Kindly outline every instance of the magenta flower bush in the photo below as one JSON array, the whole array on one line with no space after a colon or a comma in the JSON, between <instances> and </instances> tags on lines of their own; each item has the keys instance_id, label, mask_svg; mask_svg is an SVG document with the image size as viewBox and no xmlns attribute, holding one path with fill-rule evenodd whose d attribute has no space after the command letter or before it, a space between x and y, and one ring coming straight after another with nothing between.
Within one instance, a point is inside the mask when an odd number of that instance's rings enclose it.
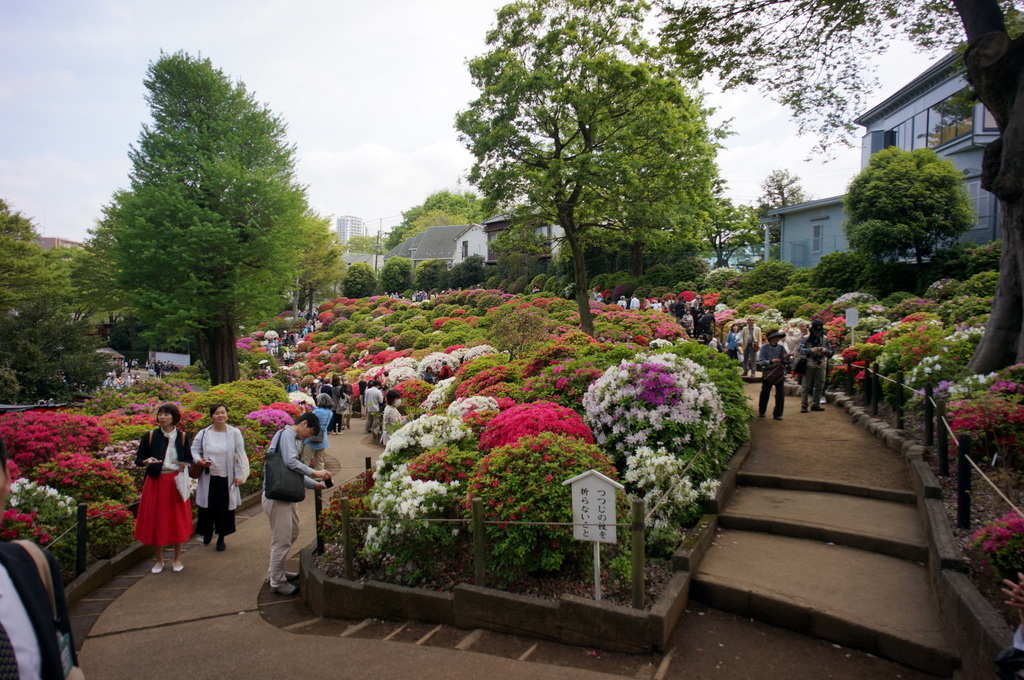
<instances>
[{"instance_id":1,"label":"magenta flower bush","mask_svg":"<svg viewBox=\"0 0 1024 680\"><path fill-rule=\"evenodd\" d=\"M999 570L1001 575L1006 578L1015 578L1018 571L1024 571L1024 518L1013 512L985 526L976 532L973 537L973 545L980 548L994 566Z\"/></svg>"},{"instance_id":2,"label":"magenta flower bush","mask_svg":"<svg viewBox=\"0 0 1024 680\"><path fill-rule=\"evenodd\" d=\"M591 444L595 442L593 433L583 420L575 411L551 402L539 401L527 404L520 404L501 412L493 418L481 434L479 440L479 447L481 451L487 452L502 446L515 446L521 438L546 433L559 434Z\"/></svg>"},{"instance_id":3,"label":"magenta flower bush","mask_svg":"<svg viewBox=\"0 0 1024 680\"><path fill-rule=\"evenodd\" d=\"M64 412L38 411L28 411L0 415L0 437L5 441L10 457L25 474L29 474L40 464L53 460L60 451L84 452L95 452L110 443L110 436L94 417L75 415Z\"/></svg>"},{"instance_id":4,"label":"magenta flower bush","mask_svg":"<svg viewBox=\"0 0 1024 680\"><path fill-rule=\"evenodd\" d=\"M127 504L135 501L136 489L131 477L125 472L120 471L110 461L82 453L58 453L51 461L38 466L29 476L31 480L57 489L81 502L112 500Z\"/></svg>"},{"instance_id":5,"label":"magenta flower bush","mask_svg":"<svg viewBox=\"0 0 1024 680\"><path fill-rule=\"evenodd\" d=\"M291 425L295 422L293 417L288 413L282 410L270 408L250 412L246 416L247 419L253 421L261 432L270 435L287 426Z\"/></svg>"}]
</instances>

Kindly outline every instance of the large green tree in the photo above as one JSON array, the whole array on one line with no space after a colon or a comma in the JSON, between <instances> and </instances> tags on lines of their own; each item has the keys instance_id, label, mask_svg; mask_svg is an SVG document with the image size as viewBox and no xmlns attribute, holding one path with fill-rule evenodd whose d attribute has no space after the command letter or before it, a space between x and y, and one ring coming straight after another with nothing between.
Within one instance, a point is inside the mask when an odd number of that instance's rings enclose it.
<instances>
[{"instance_id":1,"label":"large green tree","mask_svg":"<svg viewBox=\"0 0 1024 680\"><path fill-rule=\"evenodd\" d=\"M998 198L1001 208L1002 252L997 290L988 328L971 361L971 369L983 374L1024 359L1024 102L1024 39L1007 27L1019 14L1012 4L991 0L662 0L668 15L662 38L674 49L683 65L696 75L718 74L726 86L757 85L791 108L802 128L817 130L825 140L853 130L853 117L865 109L865 95L870 92L871 72L863 66L865 54L883 52L898 37L908 37L922 46L950 48L967 40L963 59L968 79L976 95L992 115L1002 136L986 148L980 184Z\"/></svg>"},{"instance_id":2,"label":"large green tree","mask_svg":"<svg viewBox=\"0 0 1024 680\"><path fill-rule=\"evenodd\" d=\"M785 169L777 169L770 172L761 185L762 193L758 200L757 216L762 217L770 210L804 202L810 199L800 183L800 178Z\"/></svg>"},{"instance_id":3,"label":"large green tree","mask_svg":"<svg viewBox=\"0 0 1024 680\"><path fill-rule=\"evenodd\" d=\"M377 277L372 267L368 264L364 262L356 262L349 266L346 272L342 285L343 294L347 297L352 298L358 298L370 296L376 291L377 285Z\"/></svg>"},{"instance_id":4,"label":"large green tree","mask_svg":"<svg viewBox=\"0 0 1024 680\"><path fill-rule=\"evenodd\" d=\"M519 205L532 221L561 225L571 258L581 329L593 335L584 251L589 232L628 214L627 205L648 198L652 180L663 194L687 190L687 183L694 181L693 162L705 163L706 128L699 100L689 95L680 83L680 76L660 51L642 37L650 6L641 0L526 0L509 4L498 11L496 28L487 34L488 52L469 62L471 77L481 94L457 117L457 126L476 160L469 178L481 188L491 206L512 208ZM701 172L696 180L710 182L710 174ZM702 148L694 159L694 144Z\"/></svg>"},{"instance_id":5,"label":"large green tree","mask_svg":"<svg viewBox=\"0 0 1024 680\"><path fill-rule=\"evenodd\" d=\"M950 161L941 159L930 149L920 149L908 152L894 146L873 154L867 167L852 181L844 198L844 208L847 218L844 228L849 244L853 249L877 260L905 257L914 257L920 279L924 260L938 249L951 245L978 221L966 190L963 175Z\"/></svg>"},{"instance_id":6,"label":"large green tree","mask_svg":"<svg viewBox=\"0 0 1024 680\"><path fill-rule=\"evenodd\" d=\"M366 254L370 254L381 253L383 248L380 238L376 235L355 235L349 237L345 243L344 248L347 253Z\"/></svg>"},{"instance_id":7,"label":"large green tree","mask_svg":"<svg viewBox=\"0 0 1024 680\"><path fill-rule=\"evenodd\" d=\"M93 327L86 319L76 320L59 296L34 298L23 303L16 314L0 314L0 395L0 401L8 403L32 403L42 399L52 399L62 402L69 401L75 394L91 392L99 387L109 366L106 357L94 351L101 345Z\"/></svg>"},{"instance_id":8,"label":"large green tree","mask_svg":"<svg viewBox=\"0 0 1024 680\"><path fill-rule=\"evenodd\" d=\"M37 233L30 219L18 211L13 211L4 200L0 198L0 312L15 309L24 301L52 295L55 288L63 287L66 282L65 272L53 265L54 254L45 252L36 244Z\"/></svg>"},{"instance_id":9,"label":"large green tree","mask_svg":"<svg viewBox=\"0 0 1024 680\"><path fill-rule=\"evenodd\" d=\"M742 248L758 244L761 240L761 230L756 209L743 205L734 205L729 198L718 195L707 219L698 231L706 246L710 246L715 256L715 268L731 266L731 260Z\"/></svg>"},{"instance_id":10,"label":"large green tree","mask_svg":"<svg viewBox=\"0 0 1024 680\"><path fill-rule=\"evenodd\" d=\"M415 287L419 290L428 291L439 291L449 287L450 279L450 273L447 261L443 260L435 259L425 261L418 265L415 269L413 274Z\"/></svg>"},{"instance_id":11,"label":"large green tree","mask_svg":"<svg viewBox=\"0 0 1024 680\"><path fill-rule=\"evenodd\" d=\"M482 283L487 279L485 260L482 255L471 255L465 259L452 267L450 274L450 283L453 288L463 289L467 289Z\"/></svg>"},{"instance_id":12,"label":"large green tree","mask_svg":"<svg viewBox=\"0 0 1024 680\"><path fill-rule=\"evenodd\" d=\"M117 283L117 265L113 253L114 236L110 221L104 217L89 231L90 237L82 247L72 252L69 264L69 274L73 291L72 305L80 317L102 317L104 322L114 324L133 314L125 291Z\"/></svg>"},{"instance_id":13,"label":"large green tree","mask_svg":"<svg viewBox=\"0 0 1024 680\"><path fill-rule=\"evenodd\" d=\"M391 257L381 269L379 276L381 291L387 294L401 293L412 288L413 282L413 263L409 258L397 257Z\"/></svg>"},{"instance_id":14,"label":"large green tree","mask_svg":"<svg viewBox=\"0 0 1024 680\"><path fill-rule=\"evenodd\" d=\"M293 294L293 313L303 309L311 310L317 301L329 297L334 297L344 277L346 265L343 260L343 250L336 233L331 227L329 218L325 218L311 211L304 216L301 222L301 241L298 250L295 254L297 271Z\"/></svg>"},{"instance_id":15,"label":"large green tree","mask_svg":"<svg viewBox=\"0 0 1024 680\"><path fill-rule=\"evenodd\" d=\"M279 310L283 296L295 286L296 256L302 242L306 202L305 191L294 178L294 147L286 142L286 124L250 94L242 82L234 82L207 59L182 53L164 54L149 66L144 83L153 123L144 125L136 146L131 147L130 191L116 195L109 211L118 279L141 318L172 338L195 333L200 354L214 385L239 378L235 337L239 325L249 325Z\"/></svg>"}]
</instances>

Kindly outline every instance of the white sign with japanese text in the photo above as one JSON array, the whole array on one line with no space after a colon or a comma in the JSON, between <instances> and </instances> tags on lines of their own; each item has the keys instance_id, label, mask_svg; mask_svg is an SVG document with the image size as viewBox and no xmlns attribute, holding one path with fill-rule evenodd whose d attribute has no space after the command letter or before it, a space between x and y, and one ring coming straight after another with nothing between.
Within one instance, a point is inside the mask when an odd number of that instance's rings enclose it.
<instances>
[{"instance_id":1,"label":"white sign with japanese text","mask_svg":"<svg viewBox=\"0 0 1024 680\"><path fill-rule=\"evenodd\" d=\"M859 323L859 310L856 308L847 308L845 311L845 320L847 328L855 328Z\"/></svg>"},{"instance_id":2,"label":"white sign with japanese text","mask_svg":"<svg viewBox=\"0 0 1024 680\"><path fill-rule=\"evenodd\" d=\"M617 543L615 497L616 491L625 487L593 469L562 483L571 486L573 517L573 536L578 540L612 543Z\"/></svg>"}]
</instances>

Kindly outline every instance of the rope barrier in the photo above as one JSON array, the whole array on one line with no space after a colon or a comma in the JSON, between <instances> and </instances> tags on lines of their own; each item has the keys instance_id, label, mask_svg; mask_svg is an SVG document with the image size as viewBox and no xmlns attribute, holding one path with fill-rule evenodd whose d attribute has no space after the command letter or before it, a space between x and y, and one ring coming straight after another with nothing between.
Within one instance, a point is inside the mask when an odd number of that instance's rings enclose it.
<instances>
[{"instance_id":1,"label":"rope barrier","mask_svg":"<svg viewBox=\"0 0 1024 680\"><path fill-rule=\"evenodd\" d=\"M1024 512L1013 503L1002 491L979 467L972 457L966 455L966 459L975 471L995 492L1009 507L1021 517L1024 518ZM951 427L950 422L944 417L939 418L942 425L947 431L949 435L949 443L953 446L959 447L956 435ZM873 371L866 365L864 369L867 373L872 373L885 380L898 384L898 381L893 380L883 375L879 372ZM938 408L938 405L933 396L929 398L933 407ZM919 391L904 385L905 388L909 389L916 394L920 393L923 394L923 390Z\"/></svg>"},{"instance_id":2,"label":"rope barrier","mask_svg":"<svg viewBox=\"0 0 1024 680\"><path fill-rule=\"evenodd\" d=\"M494 525L514 525L562 527L585 526L589 527L600 526L632 527L631 523L591 522L582 522L578 523L566 522L525 521L517 520L485 520L483 524ZM473 519L451 518L390 518L386 520L381 517L353 517L350 521L357 522L379 523L385 521L407 523L422 522L445 523L471 523Z\"/></svg>"},{"instance_id":3,"label":"rope barrier","mask_svg":"<svg viewBox=\"0 0 1024 680\"><path fill-rule=\"evenodd\" d=\"M77 528L77 524L74 524L66 530L59 536L55 539L51 540L46 546L48 548L54 545L67 536L71 532Z\"/></svg>"}]
</instances>

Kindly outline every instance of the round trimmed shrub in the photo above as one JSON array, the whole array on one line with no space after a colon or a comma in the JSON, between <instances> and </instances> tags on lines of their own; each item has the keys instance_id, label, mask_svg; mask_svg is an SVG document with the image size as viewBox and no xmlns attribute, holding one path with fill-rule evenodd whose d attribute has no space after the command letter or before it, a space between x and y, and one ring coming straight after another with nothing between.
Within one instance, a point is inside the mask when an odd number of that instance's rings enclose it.
<instances>
[{"instance_id":1,"label":"round trimmed shrub","mask_svg":"<svg viewBox=\"0 0 1024 680\"><path fill-rule=\"evenodd\" d=\"M539 401L527 404L520 404L502 412L493 419L480 435L479 448L483 451L489 451L502 446L516 445L521 438L546 433L555 433L590 443L595 443L593 433L580 416L573 410L548 401Z\"/></svg>"},{"instance_id":2,"label":"round trimmed shrub","mask_svg":"<svg viewBox=\"0 0 1024 680\"><path fill-rule=\"evenodd\" d=\"M636 360L623 362L606 370L602 376L590 386L584 398L585 417L597 440L624 470L626 457L637 447L664 448L676 456L692 455L704 449L710 449L714 460L721 452L726 435L724 407L718 392L705 369L693 361L670 354L639 355Z\"/></svg>"},{"instance_id":3,"label":"round trimmed shrub","mask_svg":"<svg viewBox=\"0 0 1024 680\"><path fill-rule=\"evenodd\" d=\"M119 470L108 460L100 459L81 453L58 453L52 461L38 466L29 478L33 481L56 489L80 502L90 502L104 500L110 500L126 503L133 502L136 494L135 485L128 474Z\"/></svg>"},{"instance_id":4,"label":"round trimmed shrub","mask_svg":"<svg viewBox=\"0 0 1024 680\"><path fill-rule=\"evenodd\" d=\"M618 476L614 467L597 446L565 435L547 432L538 435L520 438L516 445L496 448L479 461L475 475L469 480L464 505L467 512L473 498L482 498L485 520L572 523L571 490L561 482L593 469L615 480ZM503 585L526 573L558 571L580 563L591 550L589 543L573 540L571 527L559 526L498 524L487 526L488 568ZM626 498L621 494L618 500L618 517L626 518Z\"/></svg>"}]
</instances>

